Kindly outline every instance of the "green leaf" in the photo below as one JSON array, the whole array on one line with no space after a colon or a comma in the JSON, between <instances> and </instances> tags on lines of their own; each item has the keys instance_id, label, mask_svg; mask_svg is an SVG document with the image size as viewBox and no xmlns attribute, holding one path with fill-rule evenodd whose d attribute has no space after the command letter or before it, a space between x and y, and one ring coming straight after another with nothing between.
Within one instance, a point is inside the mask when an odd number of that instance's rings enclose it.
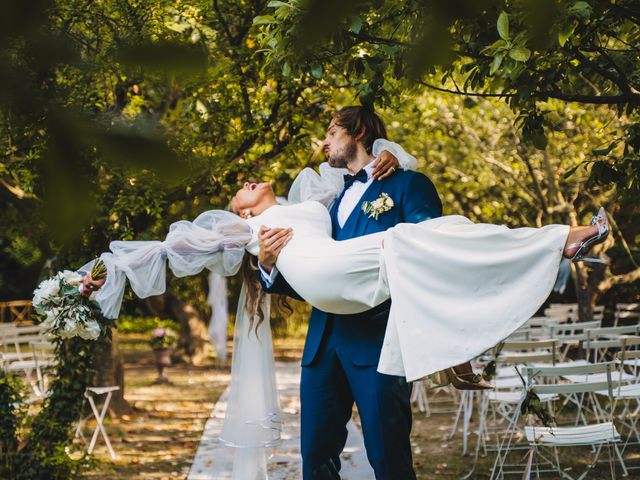
<instances>
[{"instance_id":1,"label":"green leaf","mask_svg":"<svg viewBox=\"0 0 640 480\"><path fill-rule=\"evenodd\" d=\"M591 6L585 1L578 1L573 4L568 10L570 13L574 13L579 15L585 18L589 18L591 11Z\"/></svg>"},{"instance_id":2,"label":"green leaf","mask_svg":"<svg viewBox=\"0 0 640 480\"><path fill-rule=\"evenodd\" d=\"M356 34L360 33L363 24L362 20L360 16L356 16L352 19L350 27L350 31Z\"/></svg>"},{"instance_id":3,"label":"green leaf","mask_svg":"<svg viewBox=\"0 0 640 480\"><path fill-rule=\"evenodd\" d=\"M497 29L500 36L503 40L509 40L509 22L507 13L503 11L499 16L497 24Z\"/></svg>"},{"instance_id":4,"label":"green leaf","mask_svg":"<svg viewBox=\"0 0 640 480\"><path fill-rule=\"evenodd\" d=\"M548 140L544 132L536 132L531 138L533 144L536 149L541 150L545 150L548 143Z\"/></svg>"},{"instance_id":5,"label":"green leaf","mask_svg":"<svg viewBox=\"0 0 640 480\"><path fill-rule=\"evenodd\" d=\"M253 25L257 25L270 24L276 23L276 19L271 15L263 15L261 16L256 16L253 20Z\"/></svg>"},{"instance_id":6,"label":"green leaf","mask_svg":"<svg viewBox=\"0 0 640 480\"><path fill-rule=\"evenodd\" d=\"M509 51L509 56L513 59L520 62L525 62L529 59L531 55L531 51L525 47L515 47Z\"/></svg>"},{"instance_id":7,"label":"green leaf","mask_svg":"<svg viewBox=\"0 0 640 480\"><path fill-rule=\"evenodd\" d=\"M165 23L165 26L169 29L177 32L182 33L191 28L192 28L191 25L185 22L184 23L170 22L170 21Z\"/></svg>"},{"instance_id":8,"label":"green leaf","mask_svg":"<svg viewBox=\"0 0 640 480\"><path fill-rule=\"evenodd\" d=\"M278 0L271 0L267 5L267 7L272 8L277 8L281 7L292 8L292 5L282 1Z\"/></svg>"},{"instance_id":9,"label":"green leaf","mask_svg":"<svg viewBox=\"0 0 640 480\"><path fill-rule=\"evenodd\" d=\"M322 75L323 70L321 65L316 65L311 69L311 73L314 78L319 79L323 76Z\"/></svg>"},{"instance_id":10,"label":"green leaf","mask_svg":"<svg viewBox=\"0 0 640 480\"><path fill-rule=\"evenodd\" d=\"M288 62L285 62L283 66L282 71L283 76L287 77L289 76L291 72L291 68Z\"/></svg>"},{"instance_id":11,"label":"green leaf","mask_svg":"<svg viewBox=\"0 0 640 480\"><path fill-rule=\"evenodd\" d=\"M503 60L504 56L500 54L495 56L490 69L490 74L494 74L497 71L501 64Z\"/></svg>"},{"instance_id":12,"label":"green leaf","mask_svg":"<svg viewBox=\"0 0 640 480\"><path fill-rule=\"evenodd\" d=\"M568 25L564 25L561 29L558 34L558 41L561 47L565 45L567 41L571 36L574 32L577 26L577 22L573 22L573 23Z\"/></svg>"}]
</instances>

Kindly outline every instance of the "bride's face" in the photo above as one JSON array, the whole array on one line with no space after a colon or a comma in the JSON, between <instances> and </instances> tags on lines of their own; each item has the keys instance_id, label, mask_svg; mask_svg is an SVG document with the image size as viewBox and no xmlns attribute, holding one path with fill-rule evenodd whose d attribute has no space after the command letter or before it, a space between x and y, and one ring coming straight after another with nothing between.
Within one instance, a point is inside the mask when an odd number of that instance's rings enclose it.
<instances>
[{"instance_id":1,"label":"bride's face","mask_svg":"<svg viewBox=\"0 0 640 480\"><path fill-rule=\"evenodd\" d=\"M251 209L262 203L267 197L274 197L271 184L265 182L257 183L245 182L244 186L236 193L231 202L230 209L244 218L246 218L251 215Z\"/></svg>"},{"instance_id":2,"label":"bride's face","mask_svg":"<svg viewBox=\"0 0 640 480\"><path fill-rule=\"evenodd\" d=\"M355 139L348 133L346 129L332 121L330 124L326 137L322 144L323 151L330 166L340 168L346 168L349 162L354 159L357 153L357 144Z\"/></svg>"}]
</instances>

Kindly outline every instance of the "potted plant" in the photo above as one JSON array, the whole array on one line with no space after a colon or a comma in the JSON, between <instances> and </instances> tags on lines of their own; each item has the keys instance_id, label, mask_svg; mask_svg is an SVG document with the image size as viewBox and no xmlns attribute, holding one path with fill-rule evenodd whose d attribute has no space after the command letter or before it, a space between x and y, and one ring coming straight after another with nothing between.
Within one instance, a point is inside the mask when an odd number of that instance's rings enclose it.
<instances>
[{"instance_id":1,"label":"potted plant","mask_svg":"<svg viewBox=\"0 0 640 480\"><path fill-rule=\"evenodd\" d=\"M158 377L154 383L168 383L169 379L164 374L164 369L171 364L171 356L170 358L171 349L177 344L177 337L174 332L169 329L163 328L157 328L153 330L150 342L154 355L155 364L158 371Z\"/></svg>"}]
</instances>

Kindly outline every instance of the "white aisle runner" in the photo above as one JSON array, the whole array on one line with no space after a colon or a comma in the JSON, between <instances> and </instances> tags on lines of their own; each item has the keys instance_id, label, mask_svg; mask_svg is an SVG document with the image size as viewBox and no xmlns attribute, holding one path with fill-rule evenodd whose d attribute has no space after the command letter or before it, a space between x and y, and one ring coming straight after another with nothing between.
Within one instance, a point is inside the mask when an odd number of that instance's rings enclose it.
<instances>
[{"instance_id":1,"label":"white aisle runner","mask_svg":"<svg viewBox=\"0 0 640 480\"><path fill-rule=\"evenodd\" d=\"M283 412L284 426L281 445L272 450L272 455L268 462L269 480L300 480L302 476L300 449L300 411L299 392L300 368L297 363L276 363L276 378ZM227 387L216 404L206 425L187 480L230 480L232 476L234 449L221 444L218 439L226 409L226 402L229 391ZM341 479L346 480L371 480L374 475L366 457L362 434L351 420L348 425L349 436L342 457Z\"/></svg>"}]
</instances>

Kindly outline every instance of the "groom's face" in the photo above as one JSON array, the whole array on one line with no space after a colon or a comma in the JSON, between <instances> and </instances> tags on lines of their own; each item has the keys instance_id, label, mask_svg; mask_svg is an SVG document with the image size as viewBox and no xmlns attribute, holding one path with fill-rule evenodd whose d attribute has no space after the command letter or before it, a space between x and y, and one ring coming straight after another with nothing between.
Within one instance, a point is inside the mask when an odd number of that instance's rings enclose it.
<instances>
[{"instance_id":1,"label":"groom's face","mask_svg":"<svg viewBox=\"0 0 640 480\"><path fill-rule=\"evenodd\" d=\"M330 166L340 168L346 168L349 162L355 158L357 153L357 144L355 139L344 128L337 124L332 119L326 137L322 144L323 151Z\"/></svg>"}]
</instances>

